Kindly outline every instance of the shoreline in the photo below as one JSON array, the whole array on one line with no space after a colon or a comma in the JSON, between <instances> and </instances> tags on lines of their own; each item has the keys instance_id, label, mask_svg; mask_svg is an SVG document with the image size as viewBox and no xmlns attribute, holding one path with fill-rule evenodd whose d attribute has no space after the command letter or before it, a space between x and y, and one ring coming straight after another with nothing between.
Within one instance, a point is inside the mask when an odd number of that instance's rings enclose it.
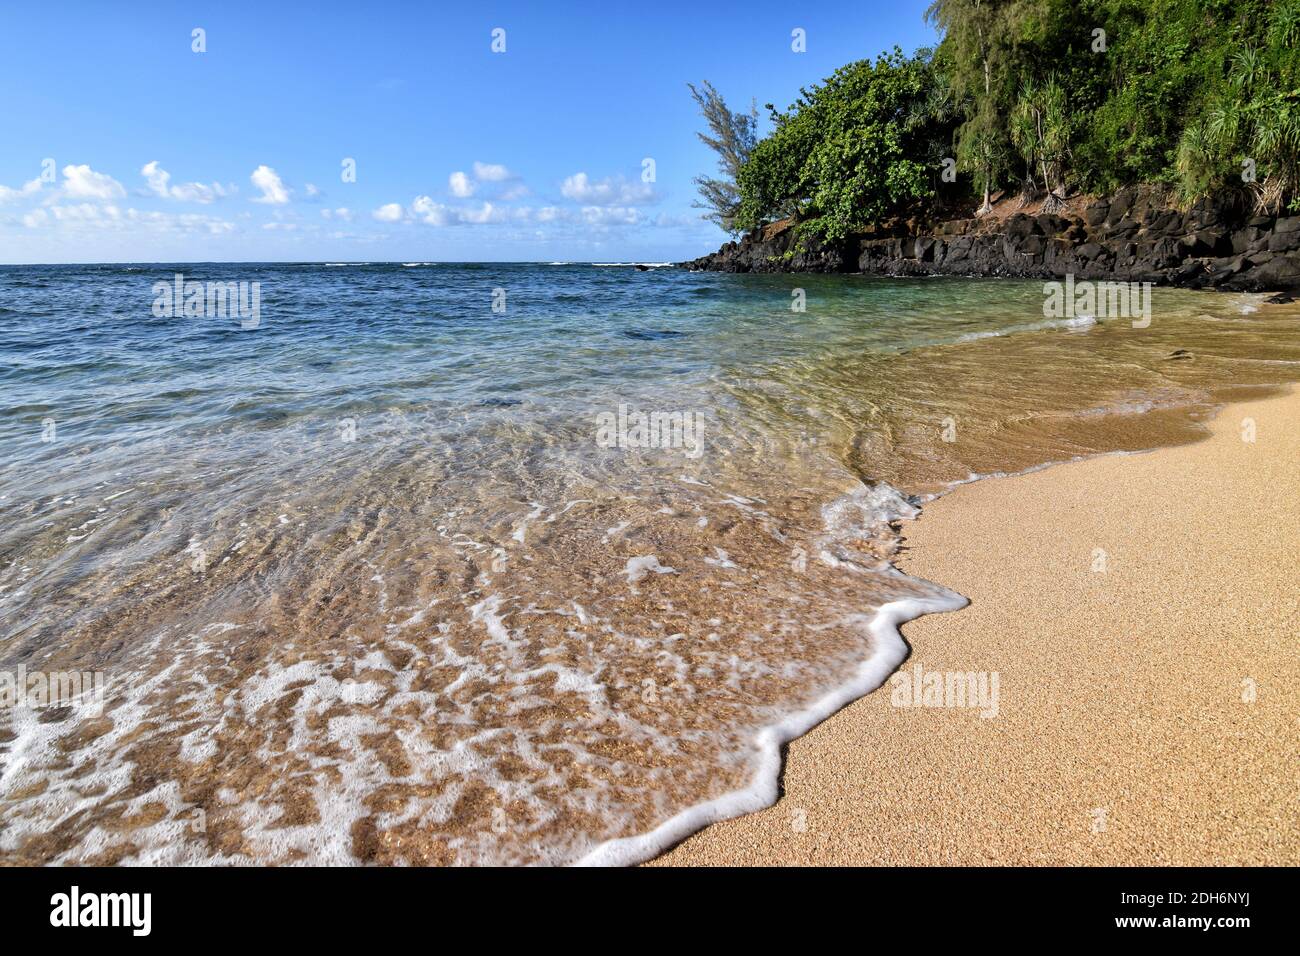
<instances>
[{"instance_id":1,"label":"shoreline","mask_svg":"<svg viewBox=\"0 0 1300 956\"><path fill-rule=\"evenodd\" d=\"M871 224L836 241L800 240L792 218L761 225L709 254L678 264L692 270L749 273L835 273L896 277L949 276L1018 278L1057 281L1071 275L1083 280L1278 294L1278 301L1290 301L1300 288L1300 215L1260 215L1238 194L1223 192L1182 209L1163 188L1133 184L1108 195L1077 195L1053 212L1045 211L1041 201L1025 204L1016 197L997 194L990 212L983 216L955 208L933 210L932 214Z\"/></svg>"},{"instance_id":2,"label":"shoreline","mask_svg":"<svg viewBox=\"0 0 1300 956\"><path fill-rule=\"evenodd\" d=\"M907 663L876 693L866 693L789 743L775 804L698 831L648 863L652 865L929 864L1293 864L1300 860L1300 819L1283 743L1294 730L1300 664L1285 653L1285 620L1300 627L1295 581L1300 562L1285 546L1299 538L1300 389L1290 386L1261 398L1223 404L1199 440L1138 453L1109 453L958 485L927 503L920 519L905 526L899 570L953 590L972 601L960 614L926 614L903 625ZM1000 675L1003 701L990 720L971 708L891 706L891 696L919 666L920 672ZM1255 601L1225 616L1224 607L1249 592ZM1245 421L1254 422L1255 442L1241 440ZM1255 467L1240 468L1242 454L1252 455ZM1171 688L1195 698L1190 708ZM1222 600L1205 600L1218 584Z\"/></svg>"},{"instance_id":3,"label":"shoreline","mask_svg":"<svg viewBox=\"0 0 1300 956\"><path fill-rule=\"evenodd\" d=\"M612 866L645 864L713 824L737 819L773 806L781 798L785 747L856 701L879 689L907 658L910 651L900 628L922 616L960 610L968 601L954 592L932 598L892 601L881 606L865 625L876 642L874 655L861 662L852 678L820 697L815 703L760 731L756 739L760 763L749 786L682 811L648 833L608 841L575 863L579 866Z\"/></svg>"}]
</instances>

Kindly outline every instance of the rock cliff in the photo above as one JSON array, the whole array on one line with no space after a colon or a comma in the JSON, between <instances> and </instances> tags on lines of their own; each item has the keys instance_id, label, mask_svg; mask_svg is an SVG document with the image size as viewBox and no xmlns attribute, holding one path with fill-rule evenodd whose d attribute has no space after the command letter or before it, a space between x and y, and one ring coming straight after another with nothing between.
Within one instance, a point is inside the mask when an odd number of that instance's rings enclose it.
<instances>
[{"instance_id":1,"label":"rock cliff","mask_svg":"<svg viewBox=\"0 0 1300 956\"><path fill-rule=\"evenodd\" d=\"M1203 200L1185 211L1173 207L1157 189L1131 186L1106 197L1076 199L1060 214L1019 212L928 223L913 221L884 225L834 243L799 243L788 221L760 228L708 255L681 265L694 269L734 272L856 272L878 275L926 275L995 276L1054 279L1070 274L1082 279L1109 279L1241 291L1300 291L1300 216L1262 216L1253 214L1242 196Z\"/></svg>"}]
</instances>

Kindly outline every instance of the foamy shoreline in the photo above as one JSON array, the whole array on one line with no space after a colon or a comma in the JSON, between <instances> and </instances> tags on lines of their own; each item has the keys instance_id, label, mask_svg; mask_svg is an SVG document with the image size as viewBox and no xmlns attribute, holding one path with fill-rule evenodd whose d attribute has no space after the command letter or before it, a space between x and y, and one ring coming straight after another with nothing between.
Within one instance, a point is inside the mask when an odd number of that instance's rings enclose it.
<instances>
[{"instance_id":1,"label":"foamy shoreline","mask_svg":"<svg viewBox=\"0 0 1300 956\"><path fill-rule=\"evenodd\" d=\"M1194 439L1218 402L1295 371L1296 311L1171 290L1149 329L1112 321L955 341L966 333L1038 325L1042 287L1010 281L989 294L972 283L820 283L814 308L792 322L768 320L789 289L671 271L652 289L631 269L518 269L533 304L481 337L477 306L391 323L413 298L459 282L485 282L498 266L389 269L359 312L342 305L361 289L347 270L253 265L248 272L306 301L340 303L268 321L251 366L214 380L241 348L199 326L181 329L128 320L119 331L130 362L98 364L99 338L83 334L78 308L43 316L40 290L56 284L92 312L128 299L141 278L117 269L23 274L14 282L18 353L35 344L44 364L25 365L34 396L86 428L86 444L23 440L18 418L8 422L16 455L0 488L6 517L0 590L11 640L5 662L54 675L101 672L103 705L44 720L39 699L0 726L0 855L5 863L414 865L624 863L643 859L714 819L762 808L780 794L781 746L886 679L907 652L896 620L956 599L942 576L895 574L896 521L916 516L914 500L981 476L1117 449L1135 450ZM624 408L682 425L647 442L622 425ZM617 320L593 324L575 351L575 319L596 300ZM86 365L88 380L40 373L67 364L69 348ZM1014 689L977 676L976 696Z\"/></svg>"},{"instance_id":2,"label":"foamy shoreline","mask_svg":"<svg viewBox=\"0 0 1300 956\"><path fill-rule=\"evenodd\" d=\"M1284 395L1225 406L1210 425L1207 440L1139 455L1102 456L967 484L927 504L921 521L904 529L909 549L900 569L969 596L973 605L960 613L927 616L906 624L909 670L1000 673L1003 699L997 719L982 720L972 710L892 707L889 688L862 697L790 744L779 800L762 811L704 829L654 862L667 865L786 864L1295 864L1300 823L1288 762L1300 669L1286 638L1300 627L1294 542L1300 539L1300 391ZM1256 440L1242 440L1249 422Z\"/></svg>"},{"instance_id":3,"label":"foamy shoreline","mask_svg":"<svg viewBox=\"0 0 1300 956\"><path fill-rule=\"evenodd\" d=\"M808 707L759 732L756 742L760 755L751 786L681 812L648 833L605 842L577 863L583 866L627 865L643 862L707 826L772 806L779 797L782 761L781 748L804 734L850 703L879 688L907 657L908 649L899 630L901 625L922 615L957 610L966 605L966 599L953 593L949 598L911 599L886 603L873 615L862 615L862 626L869 630L876 642L875 653L861 664L852 679L825 694Z\"/></svg>"}]
</instances>

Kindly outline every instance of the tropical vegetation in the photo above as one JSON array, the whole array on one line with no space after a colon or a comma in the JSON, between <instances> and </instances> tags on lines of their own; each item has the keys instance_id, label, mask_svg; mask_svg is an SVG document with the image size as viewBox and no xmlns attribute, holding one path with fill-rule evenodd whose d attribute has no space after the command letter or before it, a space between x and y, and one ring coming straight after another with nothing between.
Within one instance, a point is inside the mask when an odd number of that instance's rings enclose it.
<instances>
[{"instance_id":1,"label":"tropical vegetation","mask_svg":"<svg viewBox=\"0 0 1300 956\"><path fill-rule=\"evenodd\" d=\"M906 55L899 49L845 66L804 90L786 110L767 105L770 132L758 139L756 112L732 114L711 86L711 140L736 147L721 155L724 178L701 181L703 204L712 219L733 233L792 216L803 233L835 239L886 218L924 212L938 204L970 199L977 215L989 211L996 190L1040 201L1048 212L1078 192L1104 192L1135 183L1163 184L1183 205L1224 190L1237 190L1260 212L1300 211L1300 0L934 0L925 16L941 32L938 46Z\"/></svg>"}]
</instances>

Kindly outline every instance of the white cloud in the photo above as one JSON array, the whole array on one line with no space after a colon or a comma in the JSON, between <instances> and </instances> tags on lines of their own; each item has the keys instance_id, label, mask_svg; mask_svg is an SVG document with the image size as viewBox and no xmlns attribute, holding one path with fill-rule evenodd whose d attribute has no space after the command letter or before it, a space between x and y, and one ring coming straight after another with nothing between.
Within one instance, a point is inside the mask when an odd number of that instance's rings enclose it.
<instances>
[{"instance_id":1,"label":"white cloud","mask_svg":"<svg viewBox=\"0 0 1300 956\"><path fill-rule=\"evenodd\" d=\"M49 210L56 220L63 221L87 221L105 219L120 219L120 210L115 206L111 205L99 206L89 203L81 203L67 206L51 206Z\"/></svg>"},{"instance_id":2,"label":"white cloud","mask_svg":"<svg viewBox=\"0 0 1300 956\"><path fill-rule=\"evenodd\" d=\"M354 216L353 212L349 209L345 207L341 207L334 209L324 208L319 211L323 219L339 219L347 222L351 222Z\"/></svg>"},{"instance_id":3,"label":"white cloud","mask_svg":"<svg viewBox=\"0 0 1300 956\"><path fill-rule=\"evenodd\" d=\"M68 165L63 168L64 184L64 194L70 197L107 200L126 195L122 185L110 176L93 171L89 166L83 165Z\"/></svg>"},{"instance_id":4,"label":"white cloud","mask_svg":"<svg viewBox=\"0 0 1300 956\"><path fill-rule=\"evenodd\" d=\"M151 231L170 233L186 233L203 232L213 236L227 235L236 232L235 224L221 218L195 213L176 214L156 211L141 211L130 207L126 212L126 219Z\"/></svg>"},{"instance_id":5,"label":"white cloud","mask_svg":"<svg viewBox=\"0 0 1300 956\"><path fill-rule=\"evenodd\" d=\"M487 201L476 207L450 207L433 201L427 196L421 196L416 198L411 207L413 215L429 225L440 226L463 224L483 224L500 222L507 218L507 211Z\"/></svg>"},{"instance_id":6,"label":"white cloud","mask_svg":"<svg viewBox=\"0 0 1300 956\"><path fill-rule=\"evenodd\" d=\"M412 204L412 214L428 224L438 226L453 224L456 220L454 212L448 207L442 204L434 202L430 197L423 195L416 197Z\"/></svg>"},{"instance_id":7,"label":"white cloud","mask_svg":"<svg viewBox=\"0 0 1300 956\"><path fill-rule=\"evenodd\" d=\"M0 185L0 204L38 193L42 187L42 181L38 178L27 182L21 187L16 189Z\"/></svg>"},{"instance_id":8,"label":"white cloud","mask_svg":"<svg viewBox=\"0 0 1300 956\"><path fill-rule=\"evenodd\" d=\"M259 165L250 176L251 183L262 191L262 196L254 198L252 201L276 205L289 203L289 193L278 174L271 167L264 165Z\"/></svg>"},{"instance_id":9,"label":"white cloud","mask_svg":"<svg viewBox=\"0 0 1300 956\"><path fill-rule=\"evenodd\" d=\"M640 221L640 214L638 210L628 207L616 207L587 206L582 208L581 212L584 222L593 225L628 225L635 224Z\"/></svg>"},{"instance_id":10,"label":"white cloud","mask_svg":"<svg viewBox=\"0 0 1300 956\"><path fill-rule=\"evenodd\" d=\"M603 206L620 204L624 205L648 203L656 199L652 185L645 183L629 183L625 179L608 177L599 181L591 181L586 172L579 172L565 179L561 187L561 193L568 199L585 204Z\"/></svg>"},{"instance_id":11,"label":"white cloud","mask_svg":"<svg viewBox=\"0 0 1300 956\"><path fill-rule=\"evenodd\" d=\"M501 201L512 201L528 195L528 188L503 164L491 164L475 161L472 166L472 175L462 171L456 171L450 174L448 181L451 195L456 198L467 199L474 195L481 184L499 184L492 197Z\"/></svg>"},{"instance_id":12,"label":"white cloud","mask_svg":"<svg viewBox=\"0 0 1300 956\"><path fill-rule=\"evenodd\" d=\"M449 177L449 186L453 195L458 198L467 198L472 195L476 187L475 185L463 171L455 171Z\"/></svg>"},{"instance_id":13,"label":"white cloud","mask_svg":"<svg viewBox=\"0 0 1300 956\"><path fill-rule=\"evenodd\" d=\"M175 185L171 187L171 194L173 198L182 201L190 201L202 204L208 204L219 198L223 197L227 194L226 189L217 183L206 185L194 182Z\"/></svg>"},{"instance_id":14,"label":"white cloud","mask_svg":"<svg viewBox=\"0 0 1300 956\"><path fill-rule=\"evenodd\" d=\"M126 232L134 230L170 233L189 233L202 232L211 235L224 235L235 231L234 223L214 217L191 213L179 215L155 211L141 211L134 208L122 209L112 204L84 202L62 205L52 205L35 210L23 217L23 225L35 229L48 225L52 228L66 231L75 236L84 236L87 229Z\"/></svg>"},{"instance_id":15,"label":"white cloud","mask_svg":"<svg viewBox=\"0 0 1300 956\"><path fill-rule=\"evenodd\" d=\"M512 178L512 174L506 166L499 164L486 164L475 160L473 164L473 171L476 179L483 182L500 182Z\"/></svg>"},{"instance_id":16,"label":"white cloud","mask_svg":"<svg viewBox=\"0 0 1300 956\"><path fill-rule=\"evenodd\" d=\"M577 209L548 206L537 208L526 206L507 206L488 201L473 205L450 205L439 202L427 195L419 195L406 208L398 203L389 203L373 211L372 218L383 222L416 221L436 227L533 222L540 224L567 223L604 228L631 225L656 224L655 218L647 218L642 210L629 206L609 206L589 205ZM344 218L345 209L333 210L321 210L324 218Z\"/></svg>"},{"instance_id":17,"label":"white cloud","mask_svg":"<svg viewBox=\"0 0 1300 956\"><path fill-rule=\"evenodd\" d=\"M488 202L484 202L478 210L462 210L459 214L459 221L468 223L480 224L500 221L503 217L503 211Z\"/></svg>"},{"instance_id":18,"label":"white cloud","mask_svg":"<svg viewBox=\"0 0 1300 956\"><path fill-rule=\"evenodd\" d=\"M142 167L140 172L146 179L149 189L159 196L166 198L170 198L170 189L169 185L170 173L161 169L157 161L151 161Z\"/></svg>"},{"instance_id":19,"label":"white cloud","mask_svg":"<svg viewBox=\"0 0 1300 956\"><path fill-rule=\"evenodd\" d=\"M309 198L313 198L319 196L321 191L314 183L305 183L305 193Z\"/></svg>"},{"instance_id":20,"label":"white cloud","mask_svg":"<svg viewBox=\"0 0 1300 956\"><path fill-rule=\"evenodd\" d=\"M157 161L151 161L141 168L141 173L146 179L149 189L155 194L163 198L208 204L219 198L224 197L228 191L218 183L207 185L198 182L170 185L171 174L162 169Z\"/></svg>"}]
</instances>

